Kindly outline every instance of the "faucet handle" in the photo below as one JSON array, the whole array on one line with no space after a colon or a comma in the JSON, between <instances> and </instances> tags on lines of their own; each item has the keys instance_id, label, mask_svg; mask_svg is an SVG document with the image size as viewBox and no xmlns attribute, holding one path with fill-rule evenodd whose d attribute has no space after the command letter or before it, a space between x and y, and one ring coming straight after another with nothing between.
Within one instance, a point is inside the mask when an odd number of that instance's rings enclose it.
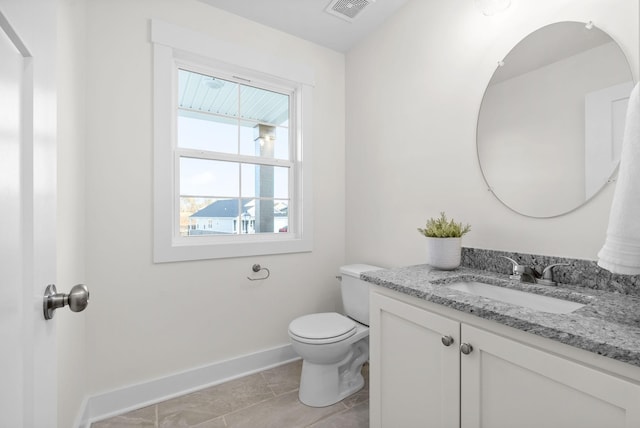
<instances>
[{"instance_id":1,"label":"faucet handle","mask_svg":"<svg viewBox=\"0 0 640 428\"><path fill-rule=\"evenodd\" d=\"M525 266L523 266L519 264L513 259L509 257L505 256L498 256L500 257L509 260L512 264L512 273L510 276L511 279L521 279L521 275L526 272L525 271Z\"/></svg>"},{"instance_id":2,"label":"faucet handle","mask_svg":"<svg viewBox=\"0 0 640 428\"><path fill-rule=\"evenodd\" d=\"M556 263L548 266L543 270L542 274L542 278L538 279L536 282L540 284L547 285L557 285L557 282L553 280L553 268L556 266L570 266L570 263Z\"/></svg>"}]
</instances>

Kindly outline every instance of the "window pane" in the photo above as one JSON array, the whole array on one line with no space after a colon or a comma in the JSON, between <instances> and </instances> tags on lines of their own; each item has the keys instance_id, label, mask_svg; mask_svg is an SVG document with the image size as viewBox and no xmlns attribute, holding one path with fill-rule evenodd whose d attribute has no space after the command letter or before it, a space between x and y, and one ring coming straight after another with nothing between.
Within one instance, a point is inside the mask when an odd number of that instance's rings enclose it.
<instances>
[{"instance_id":1,"label":"window pane","mask_svg":"<svg viewBox=\"0 0 640 428\"><path fill-rule=\"evenodd\" d=\"M259 141L257 141L256 131L254 128L258 126L255 122L240 121L240 154L244 155L253 156L260 156L260 148Z\"/></svg>"},{"instance_id":2,"label":"window pane","mask_svg":"<svg viewBox=\"0 0 640 428\"><path fill-rule=\"evenodd\" d=\"M288 180L289 168L283 167L278 167L250 164L242 164L242 191L241 196L246 197L279 198L288 199L289 195Z\"/></svg>"},{"instance_id":3,"label":"window pane","mask_svg":"<svg viewBox=\"0 0 640 428\"><path fill-rule=\"evenodd\" d=\"M209 198L181 197L180 200L180 235L188 237L191 223L190 217L195 213L204 208L216 200Z\"/></svg>"},{"instance_id":4,"label":"window pane","mask_svg":"<svg viewBox=\"0 0 640 428\"><path fill-rule=\"evenodd\" d=\"M225 116L238 117L238 84L236 83L216 78L202 74L180 69L178 73L178 107L184 109L189 109L198 111L214 113Z\"/></svg>"},{"instance_id":5,"label":"window pane","mask_svg":"<svg viewBox=\"0 0 640 428\"><path fill-rule=\"evenodd\" d=\"M239 164L232 162L215 161L180 157L180 196L186 196L235 197L239 196Z\"/></svg>"},{"instance_id":6,"label":"window pane","mask_svg":"<svg viewBox=\"0 0 640 428\"><path fill-rule=\"evenodd\" d=\"M270 199L253 199L247 204L248 224L254 227L249 233L283 233L288 231L288 201L282 201Z\"/></svg>"},{"instance_id":7,"label":"window pane","mask_svg":"<svg viewBox=\"0 0 640 428\"><path fill-rule=\"evenodd\" d=\"M288 201L280 201L276 200L274 206L274 232L279 233L284 233L288 232Z\"/></svg>"},{"instance_id":8,"label":"window pane","mask_svg":"<svg viewBox=\"0 0 640 428\"><path fill-rule=\"evenodd\" d=\"M283 159L288 160L290 159L289 148L289 128L283 127L276 127L276 137L274 151L274 157L277 159Z\"/></svg>"},{"instance_id":9,"label":"window pane","mask_svg":"<svg viewBox=\"0 0 640 428\"><path fill-rule=\"evenodd\" d=\"M239 233L239 228L243 225L242 220L249 218L245 208L240 204L248 200L241 201L238 197L233 199L228 199L208 200L208 203L188 216L186 229L187 231L186 236L218 235L223 234L235 234ZM181 198L181 208L183 203L187 198ZM249 225L248 221L245 225ZM244 233L250 233L245 231Z\"/></svg>"},{"instance_id":10,"label":"window pane","mask_svg":"<svg viewBox=\"0 0 640 428\"><path fill-rule=\"evenodd\" d=\"M274 198L282 198L289 199L289 168L279 167L274 167Z\"/></svg>"},{"instance_id":11,"label":"window pane","mask_svg":"<svg viewBox=\"0 0 640 428\"><path fill-rule=\"evenodd\" d=\"M240 116L244 119L250 119L257 122L273 124L279 126L287 125L289 117L289 97L288 95L248 86L242 85L240 91Z\"/></svg>"},{"instance_id":12,"label":"window pane","mask_svg":"<svg viewBox=\"0 0 640 428\"><path fill-rule=\"evenodd\" d=\"M179 110L178 115L178 147L237 154L238 152L238 125L237 120L224 117L184 110Z\"/></svg>"},{"instance_id":13,"label":"window pane","mask_svg":"<svg viewBox=\"0 0 640 428\"><path fill-rule=\"evenodd\" d=\"M278 127L266 124L242 121L241 123L240 138L240 153L244 155L265 157L289 160L289 141L288 128Z\"/></svg>"}]
</instances>

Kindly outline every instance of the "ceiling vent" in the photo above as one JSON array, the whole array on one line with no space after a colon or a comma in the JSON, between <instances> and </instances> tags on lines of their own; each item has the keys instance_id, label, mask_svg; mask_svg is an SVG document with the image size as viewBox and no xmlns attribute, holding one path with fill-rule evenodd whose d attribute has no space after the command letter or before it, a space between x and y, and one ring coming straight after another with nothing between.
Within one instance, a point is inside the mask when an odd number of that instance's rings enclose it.
<instances>
[{"instance_id":1,"label":"ceiling vent","mask_svg":"<svg viewBox=\"0 0 640 428\"><path fill-rule=\"evenodd\" d=\"M369 5L375 2L375 0L332 0L325 9L326 12L330 14L348 21L353 22L358 15Z\"/></svg>"}]
</instances>

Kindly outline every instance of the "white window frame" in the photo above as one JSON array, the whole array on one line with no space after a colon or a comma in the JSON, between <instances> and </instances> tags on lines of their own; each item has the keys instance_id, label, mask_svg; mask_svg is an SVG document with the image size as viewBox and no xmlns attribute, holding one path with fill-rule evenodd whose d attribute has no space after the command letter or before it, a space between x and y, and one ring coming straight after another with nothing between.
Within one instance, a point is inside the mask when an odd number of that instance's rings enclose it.
<instances>
[{"instance_id":1,"label":"white window frame","mask_svg":"<svg viewBox=\"0 0 640 428\"><path fill-rule=\"evenodd\" d=\"M286 61L261 52L221 41L162 21L151 20L151 40L153 45L154 149L154 263L302 252L312 251L313 237L311 153L311 113L313 89L313 72L306 66ZM229 76L238 79L262 81L293 90L291 102L292 130L290 137L293 166L290 170L289 232L242 235L222 235L187 237L180 236L178 224L179 208L178 163L176 154L177 128L177 71L179 67L196 71L201 70Z\"/></svg>"}]
</instances>

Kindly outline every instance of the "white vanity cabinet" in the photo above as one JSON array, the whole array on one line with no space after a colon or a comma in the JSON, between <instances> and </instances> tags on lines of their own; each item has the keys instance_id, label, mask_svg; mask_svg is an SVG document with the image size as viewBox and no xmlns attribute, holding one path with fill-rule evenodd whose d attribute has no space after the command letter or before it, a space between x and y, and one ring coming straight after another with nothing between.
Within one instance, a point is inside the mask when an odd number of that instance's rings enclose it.
<instances>
[{"instance_id":1,"label":"white vanity cabinet","mask_svg":"<svg viewBox=\"0 0 640 428\"><path fill-rule=\"evenodd\" d=\"M455 314L444 316L422 307L373 291L371 295L370 346L370 418L372 428L456 427L469 428L557 428L623 428L640 427L640 384L631 380L530 345L524 340L515 340L456 319ZM470 345L469 354L461 353L462 344ZM450 337L454 342L446 347L442 337Z\"/></svg>"},{"instance_id":2,"label":"white vanity cabinet","mask_svg":"<svg viewBox=\"0 0 640 428\"><path fill-rule=\"evenodd\" d=\"M458 349L460 337L460 323L450 319L387 297L372 292L370 301L370 427L375 428L394 428L435 427L450 428L459 427L460 401L460 365L461 355ZM453 342L449 347L442 344L442 336L451 337Z\"/></svg>"}]
</instances>

